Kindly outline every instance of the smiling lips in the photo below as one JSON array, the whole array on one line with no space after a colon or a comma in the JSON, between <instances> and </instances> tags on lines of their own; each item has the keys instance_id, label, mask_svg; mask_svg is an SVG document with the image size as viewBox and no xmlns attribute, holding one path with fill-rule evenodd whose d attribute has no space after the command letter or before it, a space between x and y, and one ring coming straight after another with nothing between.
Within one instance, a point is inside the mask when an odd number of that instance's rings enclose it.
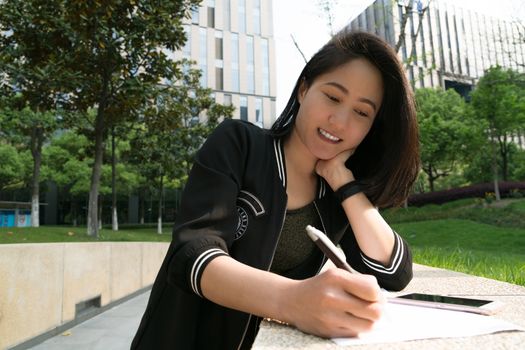
<instances>
[{"instance_id":1,"label":"smiling lips","mask_svg":"<svg viewBox=\"0 0 525 350\"><path fill-rule=\"evenodd\" d=\"M341 139L331 134L324 130L319 128L318 131L318 132L322 137L328 141L333 143L337 143L341 141Z\"/></svg>"}]
</instances>

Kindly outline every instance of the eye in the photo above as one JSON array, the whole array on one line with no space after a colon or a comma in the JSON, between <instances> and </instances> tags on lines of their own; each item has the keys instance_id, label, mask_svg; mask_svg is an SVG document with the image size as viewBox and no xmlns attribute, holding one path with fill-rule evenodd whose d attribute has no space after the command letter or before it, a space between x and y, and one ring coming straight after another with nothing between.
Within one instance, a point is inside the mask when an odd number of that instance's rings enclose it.
<instances>
[{"instance_id":1,"label":"eye","mask_svg":"<svg viewBox=\"0 0 525 350\"><path fill-rule=\"evenodd\" d=\"M325 96L329 99L334 102L340 102L340 100L336 97L327 93L324 93Z\"/></svg>"},{"instance_id":2,"label":"eye","mask_svg":"<svg viewBox=\"0 0 525 350\"><path fill-rule=\"evenodd\" d=\"M363 117L368 117L368 114L367 113L362 111L358 109L353 110L359 115Z\"/></svg>"}]
</instances>

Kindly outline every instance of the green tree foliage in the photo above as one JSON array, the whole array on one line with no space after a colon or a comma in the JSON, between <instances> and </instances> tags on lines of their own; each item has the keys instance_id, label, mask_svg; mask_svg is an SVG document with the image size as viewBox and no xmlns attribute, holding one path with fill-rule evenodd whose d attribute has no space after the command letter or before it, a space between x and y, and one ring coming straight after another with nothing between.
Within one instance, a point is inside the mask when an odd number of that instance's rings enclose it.
<instances>
[{"instance_id":1,"label":"green tree foliage","mask_svg":"<svg viewBox=\"0 0 525 350\"><path fill-rule=\"evenodd\" d=\"M91 150L93 146L86 136L70 131L68 131L56 137L43 149L43 162L42 175L44 179L54 181L58 187L60 195L62 201L71 203L71 209L70 216L75 225L79 211L79 204L84 203L90 188L90 177L93 160ZM138 183L136 172L129 164L122 163L117 165L117 190L121 193L131 193ZM100 190L101 195L109 195L111 192L111 170L110 165L104 165L102 169L101 185ZM117 146L117 153L119 154L129 149L129 143L123 142L119 142ZM108 157L109 150L107 150L106 157Z\"/></svg>"},{"instance_id":2,"label":"green tree foliage","mask_svg":"<svg viewBox=\"0 0 525 350\"><path fill-rule=\"evenodd\" d=\"M478 124L471 117L461 96L451 89L447 90L426 88L416 89L417 114L420 131L422 169L426 174L431 192L434 191L435 181L439 178L449 175L459 164L463 160L479 145L481 130Z\"/></svg>"},{"instance_id":3,"label":"green tree foliage","mask_svg":"<svg viewBox=\"0 0 525 350\"><path fill-rule=\"evenodd\" d=\"M9 144L0 142L0 192L6 189L22 187L24 183L26 175L25 172L26 168L24 165L24 158L26 161L28 156L27 152L20 154L18 150L13 146Z\"/></svg>"},{"instance_id":4,"label":"green tree foliage","mask_svg":"<svg viewBox=\"0 0 525 350\"><path fill-rule=\"evenodd\" d=\"M182 187L185 182L192 164L195 153L210 133L217 125L220 118L231 118L234 106L225 106L215 102L209 89L201 87L199 81L201 71L188 67L192 62L184 62L185 68L177 76L178 80L160 87L156 96L155 102L144 111L144 122L131 140L131 158L145 181L144 186L144 191L152 191L152 183L158 196L159 209L158 214L158 232L162 233L162 196L166 184L175 187Z\"/></svg>"},{"instance_id":5,"label":"green tree foliage","mask_svg":"<svg viewBox=\"0 0 525 350\"><path fill-rule=\"evenodd\" d=\"M82 115L91 108L96 108L96 115L91 126L95 144L93 156L94 160L90 182L88 218L88 235L97 236L98 228L97 203L105 142L109 128L122 122L137 119L142 106L149 103L158 83L165 79L171 80L179 66L167 56L167 52L179 49L185 41L182 20L201 0L154 1L138 0L84 1L80 0L6 0L0 3L1 29L8 34L3 36L2 44L9 49L3 51L0 59L7 57L8 62L13 56L21 62L31 55L40 56L39 71L21 70L19 80L31 82L35 79L42 81L50 77L49 86L59 92L53 100ZM78 119L70 118L70 126L78 125ZM24 49L22 53L15 55L19 47Z\"/></svg>"},{"instance_id":6,"label":"green tree foliage","mask_svg":"<svg viewBox=\"0 0 525 350\"><path fill-rule=\"evenodd\" d=\"M29 106L27 101L25 107L20 106L16 108L16 103L24 103L22 95L18 95L12 100L16 102L10 107L7 107L2 110L3 117L0 123L0 127L11 141L23 150L28 150L32 157L31 186L32 192L31 205L31 223L33 227L39 227L39 215L40 175L42 160L42 147L59 125L58 121L57 112L53 110L41 111L36 111Z\"/></svg>"},{"instance_id":7,"label":"green tree foliage","mask_svg":"<svg viewBox=\"0 0 525 350\"><path fill-rule=\"evenodd\" d=\"M496 167L500 159L500 171L495 170L493 175L496 179L499 172L504 180L509 179L509 165L511 161L513 136L519 135L525 123L525 74L517 72L511 69L505 69L498 66L487 70L484 75L479 81L475 89L472 93L472 107L477 118L484 121L487 125L486 131L488 140L493 143L492 162Z\"/></svg>"}]
</instances>

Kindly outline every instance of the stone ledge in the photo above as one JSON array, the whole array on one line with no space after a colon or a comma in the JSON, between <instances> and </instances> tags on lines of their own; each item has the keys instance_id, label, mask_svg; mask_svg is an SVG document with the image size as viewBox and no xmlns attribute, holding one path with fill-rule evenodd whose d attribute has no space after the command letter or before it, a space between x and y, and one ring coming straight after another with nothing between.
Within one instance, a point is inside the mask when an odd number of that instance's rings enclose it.
<instances>
[{"instance_id":1,"label":"stone ledge","mask_svg":"<svg viewBox=\"0 0 525 350\"><path fill-rule=\"evenodd\" d=\"M0 279L2 286L0 290L0 349L21 345L36 338L55 335L67 324L68 327L104 310L138 291L142 291L153 283L170 243L136 242L102 242L100 243L53 243L31 244L10 244L0 245ZM101 301L99 307L87 310L83 313L77 315L75 305L94 298Z\"/></svg>"}]
</instances>

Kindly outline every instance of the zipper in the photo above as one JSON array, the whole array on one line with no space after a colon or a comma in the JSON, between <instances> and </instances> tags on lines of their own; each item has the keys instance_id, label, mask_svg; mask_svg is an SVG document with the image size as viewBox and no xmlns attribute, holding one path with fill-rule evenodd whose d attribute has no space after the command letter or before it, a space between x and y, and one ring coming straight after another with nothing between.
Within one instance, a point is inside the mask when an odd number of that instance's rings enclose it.
<instances>
[{"instance_id":1,"label":"zipper","mask_svg":"<svg viewBox=\"0 0 525 350\"><path fill-rule=\"evenodd\" d=\"M278 243L280 239L282 233L282 229L283 229L286 216L286 209L285 209L281 223L281 227L279 233L278 238L275 244L269 266L267 267L266 271L269 271L273 262L274 257ZM243 335L237 349L238 350L240 349L243 343L246 336L247 331L249 327L250 322L253 315L249 313L249 317L244 329L243 334Z\"/></svg>"},{"instance_id":2,"label":"zipper","mask_svg":"<svg viewBox=\"0 0 525 350\"><path fill-rule=\"evenodd\" d=\"M281 143L281 139L274 139L274 149L275 155L277 162L277 168L279 176L282 182L283 187L286 194L286 171L284 157L284 148ZM281 227L279 233L278 238L274 246L269 266L265 270L269 271L273 262L278 243L280 239L286 216L286 207L285 207L281 223ZM241 340L237 348L239 350L243 343L251 320L252 314L249 314L248 322L246 323ZM287 196L285 193L286 203L287 205Z\"/></svg>"}]
</instances>

